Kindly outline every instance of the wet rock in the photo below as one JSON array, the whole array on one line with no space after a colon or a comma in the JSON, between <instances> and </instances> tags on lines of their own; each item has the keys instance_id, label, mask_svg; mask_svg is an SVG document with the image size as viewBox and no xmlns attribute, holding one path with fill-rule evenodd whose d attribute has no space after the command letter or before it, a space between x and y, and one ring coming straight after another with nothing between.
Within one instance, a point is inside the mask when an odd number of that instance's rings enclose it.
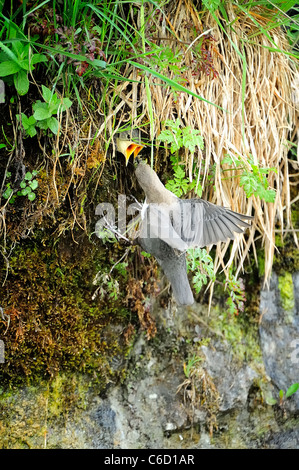
<instances>
[{"instance_id":1,"label":"wet rock","mask_svg":"<svg viewBox=\"0 0 299 470\"><path fill-rule=\"evenodd\" d=\"M206 359L205 364L205 368L213 379L221 398L221 401L219 411L226 411L234 409L236 407L241 407L245 405L247 401L249 390L252 385L253 381L258 375L254 370L247 365L238 363L230 351L228 345L218 343L218 349L210 348L202 346L203 351Z\"/></svg>"},{"instance_id":2,"label":"wet rock","mask_svg":"<svg viewBox=\"0 0 299 470\"><path fill-rule=\"evenodd\" d=\"M265 448L276 449L299 449L299 427L296 429L290 430L283 432L271 434L264 442L263 444Z\"/></svg>"},{"instance_id":3,"label":"wet rock","mask_svg":"<svg viewBox=\"0 0 299 470\"><path fill-rule=\"evenodd\" d=\"M283 284L277 274L273 273L271 277L269 290L265 289L261 291L260 305L261 319L259 330L262 353L266 372L270 378L275 388L272 396L277 399L280 390L286 391L291 385L299 381L299 273L296 273L289 277L283 279ZM290 410L294 411L299 409L299 394L298 392L286 400L286 404Z\"/></svg>"}]
</instances>

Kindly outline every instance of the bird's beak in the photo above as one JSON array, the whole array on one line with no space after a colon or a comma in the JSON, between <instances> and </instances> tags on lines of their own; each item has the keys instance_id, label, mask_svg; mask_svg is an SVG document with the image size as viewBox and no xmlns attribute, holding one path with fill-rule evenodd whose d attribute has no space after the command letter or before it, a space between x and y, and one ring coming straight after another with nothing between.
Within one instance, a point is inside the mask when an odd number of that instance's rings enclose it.
<instances>
[{"instance_id":1,"label":"bird's beak","mask_svg":"<svg viewBox=\"0 0 299 470\"><path fill-rule=\"evenodd\" d=\"M134 152L134 158L136 158L139 153L143 148L144 147L143 145L132 142L133 141L124 140L117 138L116 140L117 150L122 153L125 157L126 161L126 167L127 165L130 157Z\"/></svg>"}]
</instances>

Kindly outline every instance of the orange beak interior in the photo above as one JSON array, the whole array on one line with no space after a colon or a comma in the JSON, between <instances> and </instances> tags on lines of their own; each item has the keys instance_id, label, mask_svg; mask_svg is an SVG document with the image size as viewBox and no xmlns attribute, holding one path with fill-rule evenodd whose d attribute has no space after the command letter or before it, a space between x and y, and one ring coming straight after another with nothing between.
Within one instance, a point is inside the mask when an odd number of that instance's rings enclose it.
<instances>
[{"instance_id":1,"label":"orange beak interior","mask_svg":"<svg viewBox=\"0 0 299 470\"><path fill-rule=\"evenodd\" d=\"M126 150L126 163L128 163L128 161L131 155L134 153L134 158L136 158L139 153L143 148L144 146L139 144L131 143L130 144Z\"/></svg>"}]
</instances>

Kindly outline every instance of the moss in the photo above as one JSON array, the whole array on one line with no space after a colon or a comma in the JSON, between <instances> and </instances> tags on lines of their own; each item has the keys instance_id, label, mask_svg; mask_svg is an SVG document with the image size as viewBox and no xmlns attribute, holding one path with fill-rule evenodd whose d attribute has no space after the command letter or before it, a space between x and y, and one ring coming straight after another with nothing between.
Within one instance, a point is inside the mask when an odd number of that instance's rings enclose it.
<instances>
[{"instance_id":1,"label":"moss","mask_svg":"<svg viewBox=\"0 0 299 470\"><path fill-rule=\"evenodd\" d=\"M276 234L275 237L275 246L278 248L282 248L284 244L283 239L281 235L282 234Z\"/></svg>"},{"instance_id":2,"label":"moss","mask_svg":"<svg viewBox=\"0 0 299 470\"><path fill-rule=\"evenodd\" d=\"M38 380L57 376L58 372L75 371L88 374L104 387L110 381L123 376L124 371L111 369L110 364L115 356L125 356L129 347L127 339L120 334L120 330L124 330L132 314L124 306L123 302L126 291L123 276L115 271L120 288L116 298L109 297L109 289L105 290L102 295L92 299L96 287L91 284L97 272L109 272L111 260L120 255L117 249L114 256L105 248L99 249L96 245L89 242L85 236L81 238L79 247L68 237L62 238L55 244L48 238L44 247L37 233L35 240L25 241L22 246L17 247L10 259L10 271L2 291L3 296L2 305L5 309L5 314L10 316L10 323L5 336L2 336L8 325L4 321L0 321L0 332L5 344L5 362L2 366L3 380L7 383L24 383L31 384Z\"/></svg>"},{"instance_id":3,"label":"moss","mask_svg":"<svg viewBox=\"0 0 299 470\"><path fill-rule=\"evenodd\" d=\"M79 428L85 415L81 412L93 404L98 392L97 386L92 394L90 378L79 374L71 374L59 374L52 380L42 380L38 386L30 386L23 389L14 389L0 395L0 410L1 414L0 431L0 448L42 448L61 447L64 443L68 447L72 447L73 434L65 432L69 422L76 428L76 422Z\"/></svg>"},{"instance_id":4,"label":"moss","mask_svg":"<svg viewBox=\"0 0 299 470\"><path fill-rule=\"evenodd\" d=\"M298 248L294 244L294 240L290 240L280 249L278 254L276 253L274 257L273 269L278 273L290 272L291 273L297 272L299 269L299 252Z\"/></svg>"},{"instance_id":5,"label":"moss","mask_svg":"<svg viewBox=\"0 0 299 470\"><path fill-rule=\"evenodd\" d=\"M259 249L257 253L258 265L259 275L260 277L264 276L265 272L265 255L264 250Z\"/></svg>"},{"instance_id":6,"label":"moss","mask_svg":"<svg viewBox=\"0 0 299 470\"><path fill-rule=\"evenodd\" d=\"M273 268L278 274L284 274L285 272L292 273L299 271L299 251L294 241L294 236L291 231L286 233L282 244L280 235L276 236L276 243L279 249L279 253L275 252ZM295 229L299 229L299 206L298 202L292 205L291 217L292 225ZM293 197L295 198L296 194L294 193ZM286 226L288 221L285 221Z\"/></svg>"},{"instance_id":7,"label":"moss","mask_svg":"<svg viewBox=\"0 0 299 470\"><path fill-rule=\"evenodd\" d=\"M290 312L294 310L295 304L294 290L293 281L291 273L286 272L286 273L279 275L278 280L278 285L280 292L281 305L286 312Z\"/></svg>"},{"instance_id":8,"label":"moss","mask_svg":"<svg viewBox=\"0 0 299 470\"><path fill-rule=\"evenodd\" d=\"M249 317L243 313L236 315L231 315L218 307L212 309L210 315L211 319L209 323L213 330L225 338L231 346L236 358L242 361L254 361L261 362L261 352L258 340L258 325L253 316Z\"/></svg>"}]
</instances>

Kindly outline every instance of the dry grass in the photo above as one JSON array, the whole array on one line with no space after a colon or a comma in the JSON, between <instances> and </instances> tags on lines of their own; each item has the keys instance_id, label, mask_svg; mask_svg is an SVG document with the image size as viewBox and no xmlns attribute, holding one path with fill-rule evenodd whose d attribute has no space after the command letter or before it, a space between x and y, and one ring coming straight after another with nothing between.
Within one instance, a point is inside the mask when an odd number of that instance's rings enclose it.
<instances>
[{"instance_id":1,"label":"dry grass","mask_svg":"<svg viewBox=\"0 0 299 470\"><path fill-rule=\"evenodd\" d=\"M240 236L231 244L218 245L215 265L216 271L221 265L225 269L235 260L238 274L249 251L253 251L256 258L256 241L261 238L265 251L265 281L269 280L275 247L275 228L279 227L283 235L293 229L291 218L291 199L289 179L288 150L287 142L298 130L297 118L298 104L294 94L294 86L298 85L298 72L293 62L285 54L272 52L266 48L274 46L264 34L254 34L260 31L252 20L240 11L236 12L227 1L226 6L229 21L235 21L232 29L225 26L226 35L209 12L200 18L191 0L179 0L171 5L163 21L156 21L153 16L147 25L145 35L149 37L148 29L155 24L158 38L155 43L180 51L184 59L178 66L187 68L183 75L187 82L185 86L220 107L210 105L183 92L175 92L158 78L150 77L150 88L154 118L152 139L159 135L165 120L180 118L183 125L201 130L205 144L204 152L199 151L192 156L186 152L185 157L190 174L194 158L206 183L210 166L216 164L216 192L204 185L204 197L217 204L228 206L237 211L255 215L252 229L244 236ZM124 72L129 81L121 83L116 90L111 88L106 97L107 103L115 92L121 97L116 108L111 107L109 114L99 133L106 127L109 133L117 132L117 128L126 121L132 122L135 127L149 121L151 117L143 79L133 85L129 80L138 80L138 73L128 64ZM278 173L271 172L269 177L270 186L278 190L275 203L265 203L257 197L247 198L237 178L230 178L235 172L222 172L227 166L220 164L225 155L238 156L242 161L245 168L249 168L248 157L252 155L255 163L261 167L276 168ZM194 76L195 47L199 36L209 29L215 40L212 47L213 64L219 75L214 78L203 73ZM282 29L277 28L270 33L278 49L289 50L287 40ZM264 11L260 8L251 11L251 15L265 29L268 21ZM177 73L164 68L162 73L173 80L177 80ZM224 267L222 258L230 247L230 261ZM112 129L113 118L117 113L119 125ZM246 67L246 85L242 88L244 67ZM293 231L294 241L298 244L295 231ZM246 63L241 59L243 53Z\"/></svg>"}]
</instances>

